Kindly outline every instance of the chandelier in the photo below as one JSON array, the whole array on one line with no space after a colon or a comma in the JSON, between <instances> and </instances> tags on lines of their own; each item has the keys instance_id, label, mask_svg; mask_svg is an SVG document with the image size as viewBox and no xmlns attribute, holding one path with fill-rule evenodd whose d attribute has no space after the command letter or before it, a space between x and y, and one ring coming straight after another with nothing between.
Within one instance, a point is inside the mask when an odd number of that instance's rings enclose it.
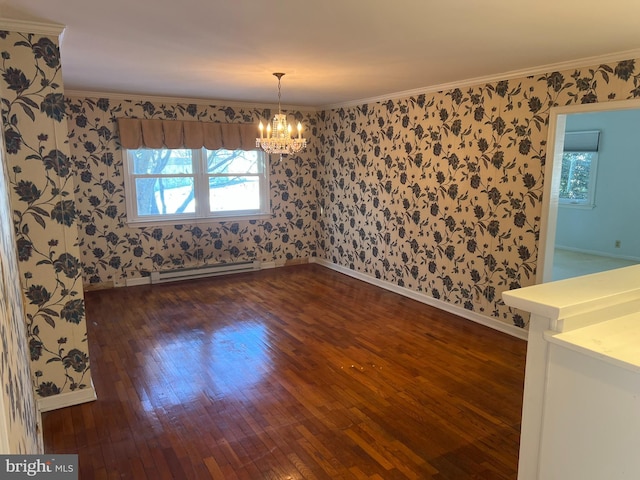
<instances>
[{"instance_id":1,"label":"chandelier","mask_svg":"<svg viewBox=\"0 0 640 480\"><path fill-rule=\"evenodd\" d=\"M293 154L298 152L305 148L307 141L301 136L302 130L302 126L299 121L297 125L297 138L291 137L292 129L291 124L287 124L286 115L282 114L280 102L281 98L281 79L284 73L273 73L278 79L278 113L274 117L271 124L267 124L266 130L261 120L259 125L260 137L256 139L256 147L262 148L266 153L285 154Z\"/></svg>"}]
</instances>

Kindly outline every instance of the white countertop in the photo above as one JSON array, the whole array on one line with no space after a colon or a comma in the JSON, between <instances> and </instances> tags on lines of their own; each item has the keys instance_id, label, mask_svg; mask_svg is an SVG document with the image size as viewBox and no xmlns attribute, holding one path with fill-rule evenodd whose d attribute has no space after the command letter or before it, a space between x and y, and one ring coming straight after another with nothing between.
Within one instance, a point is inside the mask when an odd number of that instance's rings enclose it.
<instances>
[{"instance_id":1,"label":"white countertop","mask_svg":"<svg viewBox=\"0 0 640 480\"><path fill-rule=\"evenodd\" d=\"M549 331L543 336L550 342L599 359L634 372L640 373L640 312L638 312L581 328L561 333Z\"/></svg>"}]
</instances>

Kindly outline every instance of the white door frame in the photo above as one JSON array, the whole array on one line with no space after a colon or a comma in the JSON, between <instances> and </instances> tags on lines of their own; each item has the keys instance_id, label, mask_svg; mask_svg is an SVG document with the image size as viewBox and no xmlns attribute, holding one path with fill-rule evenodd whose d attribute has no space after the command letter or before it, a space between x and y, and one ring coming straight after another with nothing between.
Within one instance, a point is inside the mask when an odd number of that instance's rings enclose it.
<instances>
[{"instance_id":1,"label":"white door frame","mask_svg":"<svg viewBox=\"0 0 640 480\"><path fill-rule=\"evenodd\" d=\"M552 280L554 250L555 246L556 228L559 200L559 192L565 129L567 115L576 114L621 110L640 109L640 99L572 105L561 107L553 107L550 111L547 145L548 149L544 175L544 185L537 266L536 283L548 282Z\"/></svg>"}]
</instances>

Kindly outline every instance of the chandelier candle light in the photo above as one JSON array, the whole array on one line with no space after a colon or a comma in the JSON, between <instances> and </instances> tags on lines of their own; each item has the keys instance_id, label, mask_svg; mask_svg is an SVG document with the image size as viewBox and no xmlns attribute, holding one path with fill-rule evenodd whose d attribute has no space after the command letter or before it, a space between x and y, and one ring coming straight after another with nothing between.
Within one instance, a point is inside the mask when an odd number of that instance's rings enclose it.
<instances>
[{"instance_id":1,"label":"chandelier candle light","mask_svg":"<svg viewBox=\"0 0 640 480\"><path fill-rule=\"evenodd\" d=\"M292 128L290 124L287 124L286 115L282 114L280 102L281 98L281 79L284 73L273 73L278 79L278 113L274 117L271 124L267 124L266 129L266 137L264 125L261 120L259 125L260 137L256 139L256 147L262 148L266 152L284 155L297 153L306 147L307 140L301 137L302 130L302 126L299 121L297 125L297 138L291 138Z\"/></svg>"}]
</instances>

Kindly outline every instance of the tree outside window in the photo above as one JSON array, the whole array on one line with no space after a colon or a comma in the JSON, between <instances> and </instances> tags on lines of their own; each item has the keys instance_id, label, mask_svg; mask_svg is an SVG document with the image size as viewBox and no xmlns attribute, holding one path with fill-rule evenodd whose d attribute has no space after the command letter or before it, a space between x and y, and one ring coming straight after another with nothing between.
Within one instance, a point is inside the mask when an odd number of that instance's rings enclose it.
<instances>
[{"instance_id":1,"label":"tree outside window","mask_svg":"<svg viewBox=\"0 0 640 480\"><path fill-rule=\"evenodd\" d=\"M141 149L127 150L126 159L128 176L126 180L126 197L129 222L136 222L174 220L190 218L209 218L235 216L248 216L268 213L268 179L265 164L266 155L261 151L188 149Z\"/></svg>"},{"instance_id":2,"label":"tree outside window","mask_svg":"<svg viewBox=\"0 0 640 480\"><path fill-rule=\"evenodd\" d=\"M562 160L562 166L560 182L560 202L564 204L583 205L594 205L595 195L595 181L597 152L564 152Z\"/></svg>"}]
</instances>

